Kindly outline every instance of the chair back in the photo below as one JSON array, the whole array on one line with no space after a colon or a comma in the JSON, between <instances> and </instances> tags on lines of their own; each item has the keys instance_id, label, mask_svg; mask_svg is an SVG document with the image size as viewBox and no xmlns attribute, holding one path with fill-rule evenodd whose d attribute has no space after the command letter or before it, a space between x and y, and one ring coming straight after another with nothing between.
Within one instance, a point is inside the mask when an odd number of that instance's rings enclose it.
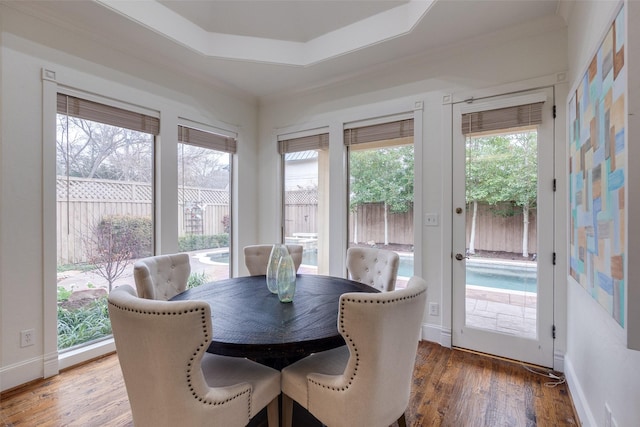
<instances>
[{"instance_id":1,"label":"chair back","mask_svg":"<svg viewBox=\"0 0 640 427\"><path fill-rule=\"evenodd\" d=\"M374 248L356 247L352 247L347 250L346 262L349 275L351 279L373 287L384 292L395 290L397 276L399 265L399 255L392 251Z\"/></svg>"},{"instance_id":2,"label":"chair back","mask_svg":"<svg viewBox=\"0 0 640 427\"><path fill-rule=\"evenodd\" d=\"M309 374L307 378L309 411L315 414L323 414L322 422L326 425L350 425L387 426L393 424L405 411L409 403L412 379L427 295L427 288L424 280L414 275L410 280L406 288L384 293L345 293L340 298L338 327L348 346L349 358L343 374L331 379L323 374Z\"/></svg>"},{"instance_id":3,"label":"chair back","mask_svg":"<svg viewBox=\"0 0 640 427\"><path fill-rule=\"evenodd\" d=\"M186 289L188 280L191 270L189 259L189 255L185 253L180 254L160 255L141 259L134 263L134 278L139 298L159 300L168 300Z\"/></svg>"},{"instance_id":4,"label":"chair back","mask_svg":"<svg viewBox=\"0 0 640 427\"><path fill-rule=\"evenodd\" d=\"M131 407L134 423L137 427L186 425L191 426L217 425L222 426L245 425L249 422L251 387L248 383L231 386L221 390L208 387L200 364L212 337L210 305L201 301L178 301L172 302L138 298L131 286L124 285L113 289L108 298L108 308L118 357Z\"/></svg>"},{"instance_id":5,"label":"chair back","mask_svg":"<svg viewBox=\"0 0 640 427\"><path fill-rule=\"evenodd\" d=\"M269 259L273 245L263 244L265 245L253 245L245 246L243 250L245 259L245 264L251 276L266 275ZM297 245L289 244L284 246L286 246L288 251L291 256L294 263L294 267L296 272L301 264L303 252L303 245Z\"/></svg>"}]
</instances>

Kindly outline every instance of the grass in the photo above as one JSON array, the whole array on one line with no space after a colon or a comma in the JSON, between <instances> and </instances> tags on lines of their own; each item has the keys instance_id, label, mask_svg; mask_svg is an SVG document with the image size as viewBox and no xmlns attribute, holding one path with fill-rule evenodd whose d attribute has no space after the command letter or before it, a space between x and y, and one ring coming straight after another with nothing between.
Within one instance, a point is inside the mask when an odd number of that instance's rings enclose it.
<instances>
[{"instance_id":1,"label":"grass","mask_svg":"<svg viewBox=\"0 0 640 427\"><path fill-rule=\"evenodd\" d=\"M111 335L111 325L108 313L107 302L107 296L98 299L84 306L73 309L58 306L58 349L64 349L90 341Z\"/></svg>"},{"instance_id":2,"label":"grass","mask_svg":"<svg viewBox=\"0 0 640 427\"><path fill-rule=\"evenodd\" d=\"M58 310L57 308L58 320L58 349L65 349L108 336L112 334L111 325L108 312L108 304L106 296L101 297L87 304L76 307L66 307L60 303L68 301L73 291L60 286L57 289ZM203 272L201 273L192 273L188 279L187 290L202 285L208 281L208 276ZM88 286L91 288L96 286Z\"/></svg>"},{"instance_id":3,"label":"grass","mask_svg":"<svg viewBox=\"0 0 640 427\"><path fill-rule=\"evenodd\" d=\"M75 264L71 264L59 265L57 267L57 272L75 271L79 271L84 272L93 270L97 267L93 264L87 263L79 263Z\"/></svg>"}]
</instances>

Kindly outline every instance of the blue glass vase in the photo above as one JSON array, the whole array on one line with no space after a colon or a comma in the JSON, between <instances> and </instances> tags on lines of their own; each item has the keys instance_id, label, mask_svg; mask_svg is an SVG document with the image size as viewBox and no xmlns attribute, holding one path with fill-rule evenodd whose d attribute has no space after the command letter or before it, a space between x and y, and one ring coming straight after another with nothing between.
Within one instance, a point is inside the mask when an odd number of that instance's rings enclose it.
<instances>
[{"instance_id":1,"label":"blue glass vase","mask_svg":"<svg viewBox=\"0 0 640 427\"><path fill-rule=\"evenodd\" d=\"M289 255L287 247L283 244L274 244L271 251L267 267L266 278L267 286L270 292L277 294L278 292L276 279L278 267L281 258L286 255Z\"/></svg>"},{"instance_id":2,"label":"blue glass vase","mask_svg":"<svg viewBox=\"0 0 640 427\"><path fill-rule=\"evenodd\" d=\"M278 265L276 277L278 298L282 302L292 302L295 293L296 283L296 271L292 257L287 253L286 255L282 256Z\"/></svg>"}]
</instances>

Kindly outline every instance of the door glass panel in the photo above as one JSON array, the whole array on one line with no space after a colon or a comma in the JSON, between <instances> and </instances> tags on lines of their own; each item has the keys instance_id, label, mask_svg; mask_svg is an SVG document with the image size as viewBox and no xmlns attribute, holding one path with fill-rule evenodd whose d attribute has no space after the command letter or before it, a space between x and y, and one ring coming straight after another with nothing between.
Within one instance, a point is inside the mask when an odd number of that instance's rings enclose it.
<instances>
[{"instance_id":1,"label":"door glass panel","mask_svg":"<svg viewBox=\"0 0 640 427\"><path fill-rule=\"evenodd\" d=\"M537 334L537 235L536 222L538 181L537 176L537 130L523 128L507 133L466 137L466 144L466 257L466 295L465 326L536 339Z\"/></svg>"}]
</instances>

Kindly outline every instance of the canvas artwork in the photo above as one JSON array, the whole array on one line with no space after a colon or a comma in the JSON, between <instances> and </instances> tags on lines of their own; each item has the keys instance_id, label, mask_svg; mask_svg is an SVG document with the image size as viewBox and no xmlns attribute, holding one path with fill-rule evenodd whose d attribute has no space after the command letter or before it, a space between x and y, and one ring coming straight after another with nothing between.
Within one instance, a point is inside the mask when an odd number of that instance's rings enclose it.
<instances>
[{"instance_id":1,"label":"canvas artwork","mask_svg":"<svg viewBox=\"0 0 640 427\"><path fill-rule=\"evenodd\" d=\"M576 90L572 95L568 106L570 157L569 171L570 221L570 275L624 327L625 289L625 238L626 234L625 197L627 151L625 143L625 100L627 84L625 60L625 31L624 8L621 8Z\"/></svg>"}]
</instances>

